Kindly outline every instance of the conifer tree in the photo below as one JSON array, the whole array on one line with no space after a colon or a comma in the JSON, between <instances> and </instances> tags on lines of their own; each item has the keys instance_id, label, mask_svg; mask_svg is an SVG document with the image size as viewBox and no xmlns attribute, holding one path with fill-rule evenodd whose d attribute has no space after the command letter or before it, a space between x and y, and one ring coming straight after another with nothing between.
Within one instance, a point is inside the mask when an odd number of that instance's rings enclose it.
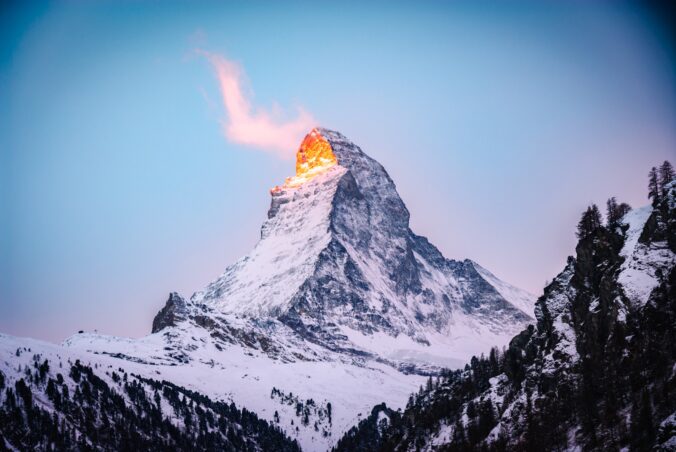
<instances>
[{"instance_id":1,"label":"conifer tree","mask_svg":"<svg viewBox=\"0 0 676 452\"><path fill-rule=\"evenodd\" d=\"M676 178L676 175L672 166L670 162L665 160L660 167L659 171L659 175L660 195L662 199L666 197L666 186Z\"/></svg>"},{"instance_id":2,"label":"conifer tree","mask_svg":"<svg viewBox=\"0 0 676 452\"><path fill-rule=\"evenodd\" d=\"M591 209L591 224L594 230L602 226L601 215L600 211L597 205L596 204L592 204Z\"/></svg>"},{"instance_id":3,"label":"conifer tree","mask_svg":"<svg viewBox=\"0 0 676 452\"><path fill-rule=\"evenodd\" d=\"M641 395L640 401L635 401L632 407L631 416L631 432L633 449L638 450L648 450L653 443L655 434L652 416L653 416L652 405L648 391L644 389Z\"/></svg>"},{"instance_id":4,"label":"conifer tree","mask_svg":"<svg viewBox=\"0 0 676 452\"><path fill-rule=\"evenodd\" d=\"M617 213L620 220L628 213L632 210L631 206L629 204L625 203L620 203L617 208Z\"/></svg>"},{"instance_id":5,"label":"conifer tree","mask_svg":"<svg viewBox=\"0 0 676 452\"><path fill-rule=\"evenodd\" d=\"M660 187L658 175L656 167L652 167L649 173L649 186L648 196L650 200L651 199L653 207L659 202L660 198Z\"/></svg>"},{"instance_id":6,"label":"conifer tree","mask_svg":"<svg viewBox=\"0 0 676 452\"><path fill-rule=\"evenodd\" d=\"M615 197L612 197L607 200L606 208L606 223L608 228L613 229L620 225L622 217L632 209L629 205L625 203L618 204Z\"/></svg>"},{"instance_id":7,"label":"conifer tree","mask_svg":"<svg viewBox=\"0 0 676 452\"><path fill-rule=\"evenodd\" d=\"M606 223L608 227L615 226L618 220L617 215L617 206L618 208L616 197L612 197L607 200L606 205Z\"/></svg>"},{"instance_id":8,"label":"conifer tree","mask_svg":"<svg viewBox=\"0 0 676 452\"><path fill-rule=\"evenodd\" d=\"M461 419L459 418L456 422L454 427L453 436L453 441L458 447L460 450L465 444L466 439L465 434L465 429Z\"/></svg>"},{"instance_id":9,"label":"conifer tree","mask_svg":"<svg viewBox=\"0 0 676 452\"><path fill-rule=\"evenodd\" d=\"M577 231L577 237L581 239L585 238L591 234L597 229L602 226L601 220L601 216L600 212L598 208L595 204L591 204L583 214L578 224Z\"/></svg>"}]
</instances>

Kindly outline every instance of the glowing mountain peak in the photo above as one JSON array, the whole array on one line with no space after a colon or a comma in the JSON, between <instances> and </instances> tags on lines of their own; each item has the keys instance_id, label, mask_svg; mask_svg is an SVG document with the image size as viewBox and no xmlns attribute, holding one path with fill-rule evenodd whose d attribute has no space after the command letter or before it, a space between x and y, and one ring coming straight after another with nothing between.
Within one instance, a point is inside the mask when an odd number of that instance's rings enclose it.
<instances>
[{"instance_id":1,"label":"glowing mountain peak","mask_svg":"<svg viewBox=\"0 0 676 452\"><path fill-rule=\"evenodd\" d=\"M321 134L317 129L313 129L304 139L300 146L296 156L296 177L305 177L315 172L319 169L325 169L337 163L336 158L329 143Z\"/></svg>"},{"instance_id":2,"label":"glowing mountain peak","mask_svg":"<svg viewBox=\"0 0 676 452\"><path fill-rule=\"evenodd\" d=\"M278 186L274 187L271 191L273 193L279 192L284 188L289 188L296 187L308 181L329 168L337 164L337 160L334 154L330 144L316 128L306 135L299 148L296 155L296 175L287 179L282 187Z\"/></svg>"}]
</instances>

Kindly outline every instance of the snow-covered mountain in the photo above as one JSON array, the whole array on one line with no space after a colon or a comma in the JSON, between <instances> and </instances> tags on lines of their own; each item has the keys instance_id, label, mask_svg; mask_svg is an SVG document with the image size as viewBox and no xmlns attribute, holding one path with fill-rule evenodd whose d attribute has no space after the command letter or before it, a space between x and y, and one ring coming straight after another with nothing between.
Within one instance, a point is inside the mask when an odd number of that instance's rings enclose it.
<instances>
[{"instance_id":1,"label":"snow-covered mountain","mask_svg":"<svg viewBox=\"0 0 676 452\"><path fill-rule=\"evenodd\" d=\"M272 203L258 243L251 253L226 269L222 276L191 297L190 304L203 304L225 315L254 319L274 319L305 340L332 350L358 351L384 359L413 364L447 364L449 359L464 359L504 340L532 318L534 297L501 281L474 262L448 260L424 238L416 235L409 229L409 213L384 168L341 134L324 129L315 129L305 139L298 154L296 176L271 191ZM434 349L439 342L444 350ZM404 357L409 350L416 353Z\"/></svg>"},{"instance_id":2,"label":"snow-covered mountain","mask_svg":"<svg viewBox=\"0 0 676 452\"><path fill-rule=\"evenodd\" d=\"M151 334L138 340L84 333L71 336L56 353L51 346L31 345L64 356L75 354L95 368L113 366L150 379L165 380L220 400L233 401L283 429L306 450L325 450L376 403L386 402L390 406L403 407L410 392L424 382L424 375L435 374L445 367L459 368L473 355L488 351L492 345L504 345L533 318L533 296L504 282L473 261L448 260L428 240L413 233L409 227L409 213L384 168L338 132L316 128L307 135L297 154L296 175L271 190L271 205L258 242L252 252L232 265L216 280L188 300L173 292L153 322ZM1 356L6 364L12 362L11 356Z\"/></svg>"}]
</instances>

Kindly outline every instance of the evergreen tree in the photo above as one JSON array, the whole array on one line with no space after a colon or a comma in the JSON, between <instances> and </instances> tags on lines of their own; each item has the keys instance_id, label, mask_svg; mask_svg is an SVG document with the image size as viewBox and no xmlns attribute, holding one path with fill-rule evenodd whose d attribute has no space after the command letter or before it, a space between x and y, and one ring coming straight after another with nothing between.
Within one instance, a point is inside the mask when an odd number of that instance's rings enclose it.
<instances>
[{"instance_id":1,"label":"evergreen tree","mask_svg":"<svg viewBox=\"0 0 676 452\"><path fill-rule=\"evenodd\" d=\"M500 360L499 351L497 347L492 347L490 351L489 358L489 362L491 375L494 375L498 373L500 369L499 368L499 362Z\"/></svg>"},{"instance_id":2,"label":"evergreen tree","mask_svg":"<svg viewBox=\"0 0 676 452\"><path fill-rule=\"evenodd\" d=\"M625 203L620 203L617 207L617 213L618 217L620 220L628 213L632 210L631 206L629 204Z\"/></svg>"},{"instance_id":3,"label":"evergreen tree","mask_svg":"<svg viewBox=\"0 0 676 452\"><path fill-rule=\"evenodd\" d=\"M24 407L28 410L32 407L32 391L25 382L23 378L18 380L15 384L16 393L22 400L24 404Z\"/></svg>"},{"instance_id":4,"label":"evergreen tree","mask_svg":"<svg viewBox=\"0 0 676 452\"><path fill-rule=\"evenodd\" d=\"M591 224L594 230L601 227L602 226L601 215L600 211L597 205L596 204L592 204L591 209Z\"/></svg>"},{"instance_id":5,"label":"evergreen tree","mask_svg":"<svg viewBox=\"0 0 676 452\"><path fill-rule=\"evenodd\" d=\"M607 200L606 205L606 223L608 227L615 225L618 219L617 216L617 202L616 197L612 197Z\"/></svg>"},{"instance_id":6,"label":"evergreen tree","mask_svg":"<svg viewBox=\"0 0 676 452\"><path fill-rule=\"evenodd\" d=\"M666 196L666 186L676 178L676 175L672 166L670 162L665 160L659 169L660 193L663 200Z\"/></svg>"},{"instance_id":7,"label":"evergreen tree","mask_svg":"<svg viewBox=\"0 0 676 452\"><path fill-rule=\"evenodd\" d=\"M629 205L625 203L618 204L615 197L612 197L607 200L606 207L606 223L608 228L612 230L617 227L621 225L621 219L632 209Z\"/></svg>"},{"instance_id":8,"label":"evergreen tree","mask_svg":"<svg viewBox=\"0 0 676 452\"><path fill-rule=\"evenodd\" d=\"M39 370L40 380L44 381L46 376L49 371L49 365L48 360L46 360L39 366Z\"/></svg>"},{"instance_id":9,"label":"evergreen tree","mask_svg":"<svg viewBox=\"0 0 676 452\"><path fill-rule=\"evenodd\" d=\"M640 402L635 402L632 408L631 417L632 450L648 450L654 442L655 435L655 431L653 423L653 411L649 393L645 388L642 392Z\"/></svg>"},{"instance_id":10,"label":"evergreen tree","mask_svg":"<svg viewBox=\"0 0 676 452\"><path fill-rule=\"evenodd\" d=\"M483 438L488 435L495 425L496 423L495 414L491 400L487 399L481 404L479 414L478 425L479 429L480 437Z\"/></svg>"},{"instance_id":11,"label":"evergreen tree","mask_svg":"<svg viewBox=\"0 0 676 452\"><path fill-rule=\"evenodd\" d=\"M601 219L601 215L599 210L596 204L591 204L583 214L578 224L577 231L577 237L582 239L588 236L602 226Z\"/></svg>"},{"instance_id":12,"label":"evergreen tree","mask_svg":"<svg viewBox=\"0 0 676 452\"><path fill-rule=\"evenodd\" d=\"M460 448L464 447L466 441L465 430L464 426L461 420L462 419L458 419L455 424L453 435L453 442Z\"/></svg>"},{"instance_id":13,"label":"evergreen tree","mask_svg":"<svg viewBox=\"0 0 676 452\"><path fill-rule=\"evenodd\" d=\"M649 173L649 177L648 196L651 201L653 206L657 205L660 200L660 188L659 179L656 167L652 167Z\"/></svg>"}]
</instances>

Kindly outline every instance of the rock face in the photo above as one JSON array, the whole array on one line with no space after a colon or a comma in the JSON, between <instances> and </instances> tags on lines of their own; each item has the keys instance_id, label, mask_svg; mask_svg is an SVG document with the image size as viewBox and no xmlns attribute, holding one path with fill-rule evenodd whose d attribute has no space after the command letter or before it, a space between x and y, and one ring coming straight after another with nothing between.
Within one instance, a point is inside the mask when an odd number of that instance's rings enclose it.
<instances>
[{"instance_id":1,"label":"rock face","mask_svg":"<svg viewBox=\"0 0 676 452\"><path fill-rule=\"evenodd\" d=\"M168 327L174 326L181 321L186 320L187 316L187 311L186 302L177 292L172 292L169 297L165 305L156 315L153 320L152 329L152 333L156 333Z\"/></svg>"},{"instance_id":2,"label":"rock face","mask_svg":"<svg viewBox=\"0 0 676 452\"><path fill-rule=\"evenodd\" d=\"M544 291L535 308L537 323L513 338L505 355L493 350L487 359L472 359L465 371L450 372L410 399L407 409L401 414L380 407L339 442L337 450L649 450L676 450L676 215L676 181L666 185L661 199L656 205L634 210L625 215L619 227L600 227L578 242L575 258L570 257L565 268ZM390 419L384 428L375 428L383 412Z\"/></svg>"}]
</instances>

